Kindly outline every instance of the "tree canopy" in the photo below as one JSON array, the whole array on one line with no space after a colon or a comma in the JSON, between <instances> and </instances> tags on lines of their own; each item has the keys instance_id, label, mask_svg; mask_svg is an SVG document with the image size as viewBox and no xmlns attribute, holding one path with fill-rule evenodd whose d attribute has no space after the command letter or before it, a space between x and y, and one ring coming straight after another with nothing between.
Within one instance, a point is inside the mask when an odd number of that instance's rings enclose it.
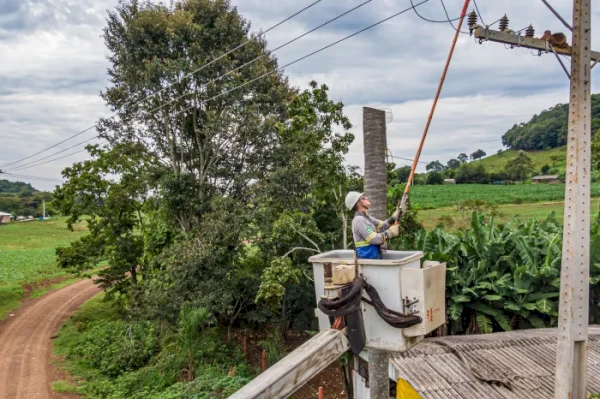
<instances>
[{"instance_id":1,"label":"tree canopy","mask_svg":"<svg viewBox=\"0 0 600 399\"><path fill-rule=\"evenodd\" d=\"M502 143L506 146L512 149L529 151L534 150L542 150L554 148L565 145L567 140L568 112L569 104L558 104L548 109L543 111L538 115L534 115L528 122L515 125L502 136ZM592 97L592 121L591 128L594 133L600 128L600 94L594 94Z\"/></svg>"}]
</instances>

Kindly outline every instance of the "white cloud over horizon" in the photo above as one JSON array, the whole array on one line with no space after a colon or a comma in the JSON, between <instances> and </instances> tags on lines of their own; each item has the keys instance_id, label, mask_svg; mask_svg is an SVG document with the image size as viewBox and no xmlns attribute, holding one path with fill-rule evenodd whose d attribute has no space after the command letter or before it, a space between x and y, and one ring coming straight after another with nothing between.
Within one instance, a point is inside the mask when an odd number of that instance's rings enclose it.
<instances>
[{"instance_id":1,"label":"white cloud over horizon","mask_svg":"<svg viewBox=\"0 0 600 399\"><path fill-rule=\"evenodd\" d=\"M118 0L0 0L0 53L4 56L0 68L0 109L1 165L39 151L92 125L101 117L111 114L98 94L107 86L107 51L101 37L107 9L113 9ZM454 32L448 24L431 24L420 19L411 11L349 40L286 69L286 73L295 87L305 88L312 79L329 86L331 99L344 101L356 138L346 161L362 168L362 107L390 108L394 119L388 126L388 145L394 156L412 158L416 150ZM461 35L422 157L426 161L438 160L445 162L462 152L470 153L480 148L490 155L502 148L501 135L515 123L525 122L545 108L568 101L568 82L560 66L551 54L535 58L525 49L505 50L500 43L477 44L467 35ZM276 53L280 66L409 6L409 1L374 0L354 12ZM539 36L545 29L560 31L566 30L540 1L504 2L477 0L482 13L488 23L506 14L510 17L512 29L520 29L532 22ZM268 47L273 48L341 13L359 4L364 0L341 2L323 0L309 10L267 34ZM251 22L253 31L267 28L309 4L313 0L231 0L242 15ZM15 173L55 178L66 165L85 158L84 153L57 162ZM435 19L444 18L439 0L431 0L419 8L422 14ZM553 0L553 4L567 20L571 19L571 0ZM462 0L444 0L452 17L461 9ZM55 182L21 179L41 189L53 189ZM95 135L91 132L57 147L57 151ZM600 7L594 7L593 19L600 20ZM593 43L600 43L600 33L593 30ZM594 79L593 91L598 93L600 86Z\"/></svg>"}]
</instances>

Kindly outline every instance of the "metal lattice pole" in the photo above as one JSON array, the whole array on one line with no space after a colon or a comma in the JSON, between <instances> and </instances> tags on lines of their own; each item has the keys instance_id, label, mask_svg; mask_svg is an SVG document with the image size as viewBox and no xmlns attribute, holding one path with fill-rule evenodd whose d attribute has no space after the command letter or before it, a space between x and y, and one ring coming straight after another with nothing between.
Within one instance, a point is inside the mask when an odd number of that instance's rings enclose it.
<instances>
[{"instance_id":1,"label":"metal lattice pole","mask_svg":"<svg viewBox=\"0 0 600 399\"><path fill-rule=\"evenodd\" d=\"M555 399L586 399L587 383L587 356L590 242L590 179L591 157L591 111L590 78L591 45L590 41L591 19L591 0L575 0L573 10L573 23L571 77L566 180L562 261L556 372L555 381Z\"/></svg>"}]
</instances>

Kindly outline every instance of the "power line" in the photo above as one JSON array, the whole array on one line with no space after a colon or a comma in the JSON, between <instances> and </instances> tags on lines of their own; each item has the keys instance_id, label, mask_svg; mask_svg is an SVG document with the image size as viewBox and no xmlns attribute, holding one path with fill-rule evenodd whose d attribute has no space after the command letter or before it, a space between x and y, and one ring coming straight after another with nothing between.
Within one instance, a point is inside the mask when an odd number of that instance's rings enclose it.
<instances>
[{"instance_id":1,"label":"power line","mask_svg":"<svg viewBox=\"0 0 600 399\"><path fill-rule=\"evenodd\" d=\"M481 14L477 3L476 0L473 0L474 6L479 17L481 21L484 26L486 25L482 16L482 14Z\"/></svg>"},{"instance_id":2,"label":"power line","mask_svg":"<svg viewBox=\"0 0 600 399\"><path fill-rule=\"evenodd\" d=\"M450 19L448 12L445 5L444 0L440 0L441 3L444 10L444 12L448 20L448 22L453 28L456 32L458 30ZM460 31L460 33L467 34L471 34L468 32Z\"/></svg>"},{"instance_id":3,"label":"power line","mask_svg":"<svg viewBox=\"0 0 600 399\"><path fill-rule=\"evenodd\" d=\"M74 145L73 145L62 150L31 162L12 168L8 168L8 170L18 170L27 169L34 166L41 165L37 163L44 160L54 156L62 153L80 145L87 143L95 139L99 138L99 136L95 136L91 138ZM45 164L46 162L42 163L40 164ZM57 159L63 159L61 158L63 157L59 158ZM31 165L33 166L28 166Z\"/></svg>"},{"instance_id":4,"label":"power line","mask_svg":"<svg viewBox=\"0 0 600 399\"><path fill-rule=\"evenodd\" d=\"M8 173L4 172L0 172L0 175L5 175L17 178L34 180L45 181L62 181L63 180L52 178L37 176L21 175Z\"/></svg>"},{"instance_id":5,"label":"power line","mask_svg":"<svg viewBox=\"0 0 600 399\"><path fill-rule=\"evenodd\" d=\"M283 48L329 24L345 16L363 6L371 2L373 0L367 0L362 3L329 20L308 31L269 51L224 74L204 84L203 87L207 87L208 85L219 81L237 71ZM192 93L185 93L178 97L149 111L150 112L156 111L166 106L187 96Z\"/></svg>"},{"instance_id":6,"label":"power line","mask_svg":"<svg viewBox=\"0 0 600 399\"><path fill-rule=\"evenodd\" d=\"M425 17L418 12L416 8L414 8L414 11L417 16L422 19L428 22L435 23L447 23L452 21L457 21L461 18L460 17L453 19L452 20L448 18L444 20L435 20ZM415 6L414 5L413 0L410 0L411 5Z\"/></svg>"},{"instance_id":7,"label":"power line","mask_svg":"<svg viewBox=\"0 0 600 399\"><path fill-rule=\"evenodd\" d=\"M239 45L207 63L165 87L157 92L147 96L130 106L134 107L150 98L155 96L177 83L179 83L184 79L198 72L211 65L235 51L241 48L254 39L249 39ZM63 143L81 135L91 130L96 128L96 124L92 125L84 130L73 135L62 141L33 154L1 166L4 167L16 164L40 154L48 150L56 147ZM262 32L255 37L258 38L262 36L317 4L323 0L317 0L288 17L267 29L266 31ZM119 115L119 111L107 118L112 119Z\"/></svg>"},{"instance_id":8,"label":"power line","mask_svg":"<svg viewBox=\"0 0 600 399\"><path fill-rule=\"evenodd\" d=\"M71 156L82 152L87 151L88 150L84 148L84 149L67 154L63 156L48 160L48 161L37 163L33 165L17 169L15 170L22 170L31 168L35 167L49 163L66 158ZM101 142L103 143L98 143L98 145L102 145L108 143L106 142ZM93 139L96 138L95 136Z\"/></svg>"},{"instance_id":9,"label":"power line","mask_svg":"<svg viewBox=\"0 0 600 399\"><path fill-rule=\"evenodd\" d=\"M367 0L362 3L327 21L306 32L267 52L253 59L238 67L223 74L203 85L205 87L212 83L214 83L255 62L260 59L265 57L287 46L304 37L341 18L371 2L373 0ZM39 159L21 166L26 166L34 164L39 165L37 162L46 159L63 152L82 144L90 141L99 137L99 134L81 143L72 146L41 159ZM152 109L148 112L154 112L192 93L186 93L166 103ZM11 169L15 170L26 169L28 168L15 167ZM160 91L154 94L157 95ZM200 71L199 69L194 72ZM140 102L135 103L139 104Z\"/></svg>"},{"instance_id":10,"label":"power line","mask_svg":"<svg viewBox=\"0 0 600 399\"><path fill-rule=\"evenodd\" d=\"M189 107L177 112L173 116L189 110L214 99L220 97L254 82L265 77L282 70L288 67L325 50L334 46L355 36L394 18L429 1L430 0L424 0L419 3L403 10L377 22L332 43L312 52L282 66L266 73L235 87L205 100L200 101L200 103Z\"/></svg>"},{"instance_id":11,"label":"power line","mask_svg":"<svg viewBox=\"0 0 600 399\"><path fill-rule=\"evenodd\" d=\"M395 156L390 154L389 156L394 159L400 159L412 162L414 162L414 159L402 157ZM423 161L417 161L418 163L427 164L428 164L427 162Z\"/></svg>"}]
</instances>

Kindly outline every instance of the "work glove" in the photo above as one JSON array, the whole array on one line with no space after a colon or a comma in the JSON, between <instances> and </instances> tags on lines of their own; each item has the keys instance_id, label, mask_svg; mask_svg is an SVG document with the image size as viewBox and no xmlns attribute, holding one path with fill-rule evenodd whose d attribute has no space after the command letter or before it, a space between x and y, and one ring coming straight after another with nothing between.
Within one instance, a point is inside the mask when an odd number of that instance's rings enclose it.
<instances>
[{"instance_id":1,"label":"work glove","mask_svg":"<svg viewBox=\"0 0 600 399\"><path fill-rule=\"evenodd\" d=\"M400 207L397 207L393 214L392 213L391 219L395 222L399 220L401 215L402 215L402 211L401 211Z\"/></svg>"},{"instance_id":2,"label":"work glove","mask_svg":"<svg viewBox=\"0 0 600 399\"><path fill-rule=\"evenodd\" d=\"M399 206L401 213L407 212L406 211L408 204L408 196L407 194L403 194L400 204L400 208Z\"/></svg>"},{"instance_id":3,"label":"work glove","mask_svg":"<svg viewBox=\"0 0 600 399\"><path fill-rule=\"evenodd\" d=\"M384 232L387 234L388 238L392 238L398 236L399 234L399 226L400 225L396 224L391 226Z\"/></svg>"}]
</instances>

